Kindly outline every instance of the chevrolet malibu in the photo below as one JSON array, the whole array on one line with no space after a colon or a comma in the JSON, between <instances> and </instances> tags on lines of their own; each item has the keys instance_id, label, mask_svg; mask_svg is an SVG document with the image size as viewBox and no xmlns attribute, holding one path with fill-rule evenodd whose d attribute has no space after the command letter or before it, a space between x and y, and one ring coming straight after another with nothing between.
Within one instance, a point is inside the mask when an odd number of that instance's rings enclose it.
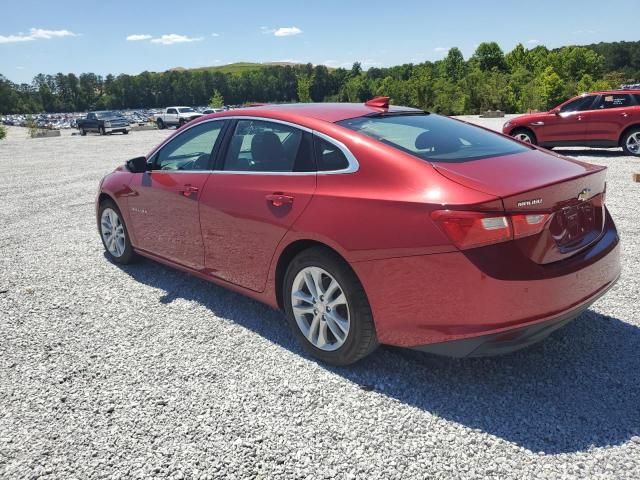
<instances>
[{"instance_id":1,"label":"chevrolet malibu","mask_svg":"<svg viewBox=\"0 0 640 480\"><path fill-rule=\"evenodd\" d=\"M537 342L582 313L614 284L620 273L618 233L605 204L605 168L576 161L460 121L409 108L389 106L387 98L377 98L364 104L323 104L267 105L206 115L184 126L144 157L133 158L101 181L97 203L97 224L108 258L123 265L143 256L180 269L283 310L296 337L307 351L324 362L346 366L364 357L382 343L453 356L477 356L507 353Z\"/></svg>"}]
</instances>

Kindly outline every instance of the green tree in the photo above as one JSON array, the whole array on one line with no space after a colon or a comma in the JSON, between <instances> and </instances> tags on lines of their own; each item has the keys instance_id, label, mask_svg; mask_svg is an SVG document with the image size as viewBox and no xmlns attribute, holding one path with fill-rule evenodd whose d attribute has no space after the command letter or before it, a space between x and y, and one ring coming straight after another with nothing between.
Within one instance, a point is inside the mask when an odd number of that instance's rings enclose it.
<instances>
[{"instance_id":1,"label":"green tree","mask_svg":"<svg viewBox=\"0 0 640 480\"><path fill-rule=\"evenodd\" d=\"M541 107L545 109L549 109L559 104L564 99L563 90L564 83L558 74L554 71L553 67L549 66L542 73L538 78L538 84Z\"/></svg>"},{"instance_id":2,"label":"green tree","mask_svg":"<svg viewBox=\"0 0 640 480\"><path fill-rule=\"evenodd\" d=\"M209 100L209 106L213 108L219 108L224 106L224 98L219 90L215 89L214 89L213 93L210 99Z\"/></svg>"},{"instance_id":3,"label":"green tree","mask_svg":"<svg viewBox=\"0 0 640 480\"><path fill-rule=\"evenodd\" d=\"M476 62L482 71L489 71L495 68L501 71L507 71L507 66L503 51L496 42L482 42L477 48L472 58Z\"/></svg>"},{"instance_id":4,"label":"green tree","mask_svg":"<svg viewBox=\"0 0 640 480\"><path fill-rule=\"evenodd\" d=\"M456 47L452 47L449 51L446 58L443 61L445 74L448 79L454 82L458 82L465 76L466 70L466 66L462 52Z\"/></svg>"},{"instance_id":5,"label":"green tree","mask_svg":"<svg viewBox=\"0 0 640 480\"><path fill-rule=\"evenodd\" d=\"M311 86L311 78L306 75L300 75L297 80L297 93L298 101L305 103L311 102L311 96L310 92Z\"/></svg>"}]
</instances>

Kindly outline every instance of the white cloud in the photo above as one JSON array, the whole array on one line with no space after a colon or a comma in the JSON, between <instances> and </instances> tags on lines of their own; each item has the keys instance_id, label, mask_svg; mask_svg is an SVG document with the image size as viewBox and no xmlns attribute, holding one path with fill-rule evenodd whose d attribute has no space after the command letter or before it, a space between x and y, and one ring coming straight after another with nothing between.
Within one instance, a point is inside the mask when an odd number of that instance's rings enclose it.
<instances>
[{"instance_id":1,"label":"white cloud","mask_svg":"<svg viewBox=\"0 0 640 480\"><path fill-rule=\"evenodd\" d=\"M446 52L450 49L447 47L438 47L434 48L434 50L435 52L440 53Z\"/></svg>"},{"instance_id":2,"label":"white cloud","mask_svg":"<svg viewBox=\"0 0 640 480\"><path fill-rule=\"evenodd\" d=\"M266 26L261 26L260 31L264 34L272 34L275 36L280 37L293 36L298 35L304 32L299 28L294 26L290 27L270 28Z\"/></svg>"},{"instance_id":3,"label":"white cloud","mask_svg":"<svg viewBox=\"0 0 640 480\"><path fill-rule=\"evenodd\" d=\"M198 41L202 40L202 37L189 37L184 35L174 34L165 34L160 37L151 39L151 43L157 43L165 45L169 45L179 43L185 43Z\"/></svg>"},{"instance_id":4,"label":"white cloud","mask_svg":"<svg viewBox=\"0 0 640 480\"><path fill-rule=\"evenodd\" d=\"M126 37L127 42L128 41L139 41L148 40L152 38L152 36L147 34L132 34Z\"/></svg>"},{"instance_id":5,"label":"white cloud","mask_svg":"<svg viewBox=\"0 0 640 480\"><path fill-rule=\"evenodd\" d=\"M77 36L78 35L66 29L60 30L51 30L36 28L31 28L28 34L21 32L17 34L13 34L6 36L0 34L0 44L11 43L25 42L43 39L50 40L50 39L73 36Z\"/></svg>"},{"instance_id":6,"label":"white cloud","mask_svg":"<svg viewBox=\"0 0 640 480\"><path fill-rule=\"evenodd\" d=\"M535 45L540 44L540 41L536 39L531 39L526 42L530 45Z\"/></svg>"},{"instance_id":7,"label":"white cloud","mask_svg":"<svg viewBox=\"0 0 640 480\"><path fill-rule=\"evenodd\" d=\"M274 35L278 37L293 36L303 33L301 29L297 27L293 26L291 27L281 27L277 29L274 31Z\"/></svg>"},{"instance_id":8,"label":"white cloud","mask_svg":"<svg viewBox=\"0 0 640 480\"><path fill-rule=\"evenodd\" d=\"M19 65L21 66L16 66L17 71L18 70L22 70L26 67Z\"/></svg>"},{"instance_id":9,"label":"white cloud","mask_svg":"<svg viewBox=\"0 0 640 480\"><path fill-rule=\"evenodd\" d=\"M217 33L211 33L211 36L214 37L218 37L221 35Z\"/></svg>"}]
</instances>

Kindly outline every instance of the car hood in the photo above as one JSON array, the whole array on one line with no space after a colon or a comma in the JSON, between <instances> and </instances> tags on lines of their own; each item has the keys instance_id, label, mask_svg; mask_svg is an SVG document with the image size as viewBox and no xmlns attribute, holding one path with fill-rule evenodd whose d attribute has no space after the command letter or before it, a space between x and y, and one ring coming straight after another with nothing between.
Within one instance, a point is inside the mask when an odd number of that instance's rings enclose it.
<instances>
[{"instance_id":1,"label":"car hood","mask_svg":"<svg viewBox=\"0 0 640 480\"><path fill-rule=\"evenodd\" d=\"M522 125L541 120L548 118L549 114L548 112L541 112L537 113L527 114L513 118L508 121L511 125Z\"/></svg>"}]
</instances>

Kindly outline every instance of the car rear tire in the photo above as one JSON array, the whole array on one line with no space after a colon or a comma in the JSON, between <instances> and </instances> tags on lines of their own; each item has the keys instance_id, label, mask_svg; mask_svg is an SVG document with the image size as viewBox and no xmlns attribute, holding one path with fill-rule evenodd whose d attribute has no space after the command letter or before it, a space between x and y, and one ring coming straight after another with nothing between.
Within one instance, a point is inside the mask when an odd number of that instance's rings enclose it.
<instances>
[{"instance_id":1,"label":"car rear tire","mask_svg":"<svg viewBox=\"0 0 640 480\"><path fill-rule=\"evenodd\" d=\"M350 365L365 357L374 350L378 345L371 309L362 285L353 271L339 256L329 249L321 247L315 247L304 251L297 255L288 266L284 279L283 289L285 313L294 334L306 351L323 362L338 366Z\"/></svg>"},{"instance_id":2,"label":"car rear tire","mask_svg":"<svg viewBox=\"0 0 640 480\"><path fill-rule=\"evenodd\" d=\"M157 123L157 128L161 130L165 128L164 122L160 119L158 119L156 123Z\"/></svg>"},{"instance_id":3,"label":"car rear tire","mask_svg":"<svg viewBox=\"0 0 640 480\"><path fill-rule=\"evenodd\" d=\"M122 133L125 135L126 135L130 132L128 130L124 130Z\"/></svg>"},{"instance_id":4,"label":"car rear tire","mask_svg":"<svg viewBox=\"0 0 640 480\"><path fill-rule=\"evenodd\" d=\"M82 129L80 131L81 136L86 136L86 132L87 134L86 130Z\"/></svg>"},{"instance_id":5,"label":"car rear tire","mask_svg":"<svg viewBox=\"0 0 640 480\"><path fill-rule=\"evenodd\" d=\"M115 203L111 200L105 200L100 204L98 212L98 226L102 242L104 246L107 256L112 262L120 264L128 264L137 260L138 256L134 251L129 239L128 231L125 224L120 211Z\"/></svg>"},{"instance_id":6,"label":"car rear tire","mask_svg":"<svg viewBox=\"0 0 640 480\"><path fill-rule=\"evenodd\" d=\"M106 131L104 127L100 127L99 130L100 135L106 135Z\"/></svg>"},{"instance_id":7,"label":"car rear tire","mask_svg":"<svg viewBox=\"0 0 640 480\"><path fill-rule=\"evenodd\" d=\"M640 127L636 127L638 128L633 128L625 134L622 140L622 147L624 152L629 155L636 156L640 156Z\"/></svg>"},{"instance_id":8,"label":"car rear tire","mask_svg":"<svg viewBox=\"0 0 640 480\"><path fill-rule=\"evenodd\" d=\"M534 133L530 129L519 128L511 132L511 136L516 139L525 143L529 143L537 146L537 139Z\"/></svg>"},{"instance_id":9,"label":"car rear tire","mask_svg":"<svg viewBox=\"0 0 640 480\"><path fill-rule=\"evenodd\" d=\"M186 122L182 119L180 119L178 123L177 129L181 128L185 123Z\"/></svg>"}]
</instances>

